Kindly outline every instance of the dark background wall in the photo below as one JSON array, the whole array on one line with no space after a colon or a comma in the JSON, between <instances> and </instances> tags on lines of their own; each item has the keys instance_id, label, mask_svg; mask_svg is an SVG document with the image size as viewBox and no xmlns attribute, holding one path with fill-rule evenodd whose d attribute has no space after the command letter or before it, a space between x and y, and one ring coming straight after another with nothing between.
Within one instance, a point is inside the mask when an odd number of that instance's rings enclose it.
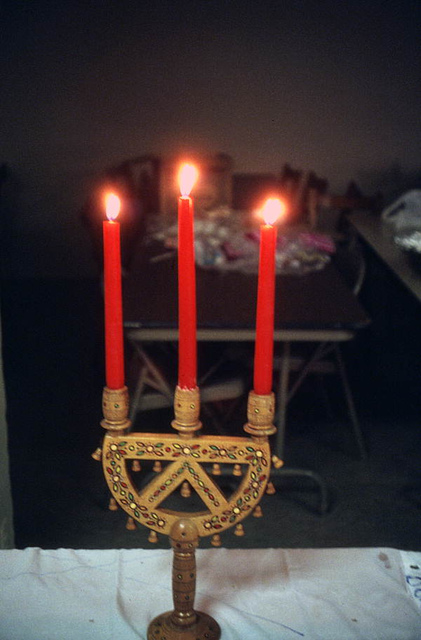
<instances>
[{"instance_id":1,"label":"dark background wall","mask_svg":"<svg viewBox=\"0 0 421 640\"><path fill-rule=\"evenodd\" d=\"M280 171L285 161L303 169L311 169L329 179L332 189L341 192L352 178L368 193L381 189L388 199L415 183L420 172L421 116L421 4L415 1L354 0L292 1L139 1L113 0L71 2L51 0L7 0L1 4L1 88L0 113L1 149L0 162L7 163L10 172L2 194L3 271L6 276L89 276L93 271L88 242L77 216L93 177L105 167L135 155L152 152L162 154L188 150L212 152L225 151L233 156L236 171Z\"/></svg>"}]
</instances>

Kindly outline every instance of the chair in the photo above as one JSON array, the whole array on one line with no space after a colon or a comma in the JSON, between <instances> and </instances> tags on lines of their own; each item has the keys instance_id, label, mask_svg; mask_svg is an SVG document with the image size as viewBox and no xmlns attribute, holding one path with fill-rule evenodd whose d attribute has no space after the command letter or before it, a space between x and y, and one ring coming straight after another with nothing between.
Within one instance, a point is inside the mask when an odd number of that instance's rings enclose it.
<instances>
[{"instance_id":1,"label":"chair","mask_svg":"<svg viewBox=\"0 0 421 640\"><path fill-rule=\"evenodd\" d=\"M160 158L150 155L145 155L128 159L117 165L111 166L102 172L96 177L80 213L81 222L87 229L91 242L94 256L99 272L102 273L103 265L103 251L102 222L105 214L103 200L105 191L110 190L115 191L121 200L121 211L119 217L121 232L121 256L123 269L128 270L136 247L140 238L145 232L147 216L158 209L158 182L160 167Z\"/></svg>"},{"instance_id":2,"label":"chair","mask_svg":"<svg viewBox=\"0 0 421 640\"><path fill-rule=\"evenodd\" d=\"M338 239L343 241L346 235L349 230L349 226L346 221L346 216L351 212L358 209L362 209L367 210L374 214L378 214L383 208L383 197L381 193L377 193L372 196L364 196L355 182L351 181L348 186L346 192L342 195L334 194L327 192L328 182L320 179L313 174L306 193L306 200L304 205L309 223L312 228L331 233Z\"/></svg>"},{"instance_id":3,"label":"chair","mask_svg":"<svg viewBox=\"0 0 421 640\"><path fill-rule=\"evenodd\" d=\"M310 173L298 169L294 169L286 162L279 176L279 184L281 196L285 199L287 205L288 215L288 225L295 225L303 222L303 212L305 208L305 200L308 188L308 184Z\"/></svg>"},{"instance_id":4,"label":"chair","mask_svg":"<svg viewBox=\"0 0 421 640\"><path fill-rule=\"evenodd\" d=\"M268 195L277 195L280 191L280 187L277 175L273 173L233 173L233 198L232 205L233 209L248 212L252 212L257 210L261 207Z\"/></svg>"},{"instance_id":5,"label":"chair","mask_svg":"<svg viewBox=\"0 0 421 640\"><path fill-rule=\"evenodd\" d=\"M362 459L366 459L367 453L344 361L339 343L325 342L298 345L287 342L283 343L282 354L274 357L274 370L279 372L277 396L277 423L278 431L277 450L278 454L282 459L284 444L288 404L296 394L307 377L312 374L323 376L329 374L335 374L339 375L347 408L348 415L359 454ZM365 276L365 262L362 249L355 234L352 234L338 249L334 259L339 270L355 295L359 294ZM290 376L291 372L296 372L297 376L292 383Z\"/></svg>"},{"instance_id":6,"label":"chair","mask_svg":"<svg viewBox=\"0 0 421 640\"><path fill-rule=\"evenodd\" d=\"M309 225L312 229L316 229L318 222L318 210L319 204L326 193L328 188L328 182L326 179L318 177L314 172L310 172L307 183L304 196L304 203L305 215L307 216Z\"/></svg>"},{"instance_id":7,"label":"chair","mask_svg":"<svg viewBox=\"0 0 421 640\"><path fill-rule=\"evenodd\" d=\"M205 216L219 210L230 209L232 202L232 182L233 160L227 153L199 155L192 154L184 156L170 156L162 158L159 179L159 212L171 216L176 216L179 187L177 180L178 170L183 161L193 162L199 169L198 179L192 190L195 206L195 217Z\"/></svg>"}]
</instances>

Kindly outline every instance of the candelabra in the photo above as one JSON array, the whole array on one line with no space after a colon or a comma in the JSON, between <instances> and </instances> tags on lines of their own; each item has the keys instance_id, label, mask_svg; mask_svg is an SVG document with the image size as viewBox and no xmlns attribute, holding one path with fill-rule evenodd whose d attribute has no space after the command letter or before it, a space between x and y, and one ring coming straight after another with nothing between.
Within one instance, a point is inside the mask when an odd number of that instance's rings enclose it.
<instances>
[{"instance_id":1,"label":"candelabra","mask_svg":"<svg viewBox=\"0 0 421 640\"><path fill-rule=\"evenodd\" d=\"M216 640L221 637L218 623L210 615L194 610L196 574L195 552L200 537L212 535L212 541L217 547L220 543L220 533L234 525L241 535L241 521L257 507L269 481L271 462L269 438L276 430L273 424L274 410L274 394L259 395L251 391L248 398L247 423L243 426L247 436L204 436L200 434L200 393L198 388L192 389L176 388L174 400L175 419L171 422L174 432L162 434L131 432L128 418L129 400L127 388L113 390L105 387L103 394L103 418L101 425L106 429L102 449L103 472L113 499L131 518L150 529L153 537L158 533L169 536L173 552L172 589L174 609L155 618L148 627L148 640ZM163 507L162 503L175 491L186 486L195 490L204 504L205 510L190 512L172 510ZM221 465L234 465L232 473L242 478L230 498L226 497L209 473ZM139 461L154 461L159 470L151 481L138 490L133 481L129 467L130 461L138 465ZM280 461L274 456L272 461L277 467Z\"/></svg>"}]
</instances>

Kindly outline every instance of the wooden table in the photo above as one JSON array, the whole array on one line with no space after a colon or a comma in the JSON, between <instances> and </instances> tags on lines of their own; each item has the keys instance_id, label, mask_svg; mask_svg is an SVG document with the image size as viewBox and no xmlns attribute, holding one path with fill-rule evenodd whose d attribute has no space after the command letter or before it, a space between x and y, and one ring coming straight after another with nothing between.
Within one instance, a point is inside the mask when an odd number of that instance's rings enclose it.
<instances>
[{"instance_id":1,"label":"wooden table","mask_svg":"<svg viewBox=\"0 0 421 640\"><path fill-rule=\"evenodd\" d=\"M369 324L369 318L332 263L321 270L302 275L278 275L276 282L275 341L318 341L322 340L343 341L351 339L357 331ZM128 329L137 329L143 341L168 341L177 340L177 269L176 254L171 258L155 262L150 261L161 249L156 245L150 245L140 249L129 274L124 283L124 326ZM199 341L249 341L255 339L255 326L257 275L233 271L224 271L197 267L197 313Z\"/></svg>"}]
</instances>

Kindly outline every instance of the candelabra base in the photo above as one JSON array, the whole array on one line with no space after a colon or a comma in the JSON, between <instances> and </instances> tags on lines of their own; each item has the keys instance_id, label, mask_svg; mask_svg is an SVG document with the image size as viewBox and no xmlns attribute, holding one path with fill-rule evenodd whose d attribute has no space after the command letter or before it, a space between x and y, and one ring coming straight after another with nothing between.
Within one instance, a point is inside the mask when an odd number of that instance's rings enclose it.
<instances>
[{"instance_id":1,"label":"candelabra base","mask_svg":"<svg viewBox=\"0 0 421 640\"><path fill-rule=\"evenodd\" d=\"M186 627L175 624L173 620L174 612L171 611L158 615L148 626L147 640L219 640L221 635L221 631L217 622L210 616L206 613L195 611L196 617L194 623Z\"/></svg>"}]
</instances>

